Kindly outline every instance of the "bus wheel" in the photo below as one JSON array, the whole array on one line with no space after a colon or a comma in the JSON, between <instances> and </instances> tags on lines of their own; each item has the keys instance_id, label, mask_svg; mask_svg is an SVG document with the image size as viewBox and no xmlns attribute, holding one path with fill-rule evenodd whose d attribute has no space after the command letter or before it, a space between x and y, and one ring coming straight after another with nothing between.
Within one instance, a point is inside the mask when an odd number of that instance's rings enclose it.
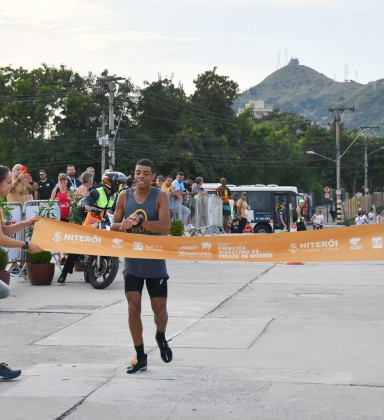
<instances>
[{"instance_id":1,"label":"bus wheel","mask_svg":"<svg viewBox=\"0 0 384 420\"><path fill-rule=\"evenodd\" d=\"M272 233L272 230L270 226L265 224L261 224L254 227L254 233L261 234L267 234Z\"/></svg>"}]
</instances>

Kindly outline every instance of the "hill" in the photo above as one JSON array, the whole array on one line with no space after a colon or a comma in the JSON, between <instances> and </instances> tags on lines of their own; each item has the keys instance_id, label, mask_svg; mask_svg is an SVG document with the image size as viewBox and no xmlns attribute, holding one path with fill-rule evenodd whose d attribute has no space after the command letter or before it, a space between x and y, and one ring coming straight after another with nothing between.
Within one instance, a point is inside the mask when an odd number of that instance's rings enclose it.
<instances>
[{"instance_id":1,"label":"hill","mask_svg":"<svg viewBox=\"0 0 384 420\"><path fill-rule=\"evenodd\" d=\"M259 84L243 92L234 103L233 107L236 113L239 108L243 108L251 100L263 100L266 108L277 109L281 111L296 112L321 125L325 125L331 122L333 117L329 110L330 106L341 106L350 107L355 106L355 113L347 112L343 114L342 121L348 129L360 126L376 125L384 127L384 79L364 85L353 81L337 82L306 66L300 65L297 59L292 59L290 63L270 75Z\"/></svg>"}]
</instances>

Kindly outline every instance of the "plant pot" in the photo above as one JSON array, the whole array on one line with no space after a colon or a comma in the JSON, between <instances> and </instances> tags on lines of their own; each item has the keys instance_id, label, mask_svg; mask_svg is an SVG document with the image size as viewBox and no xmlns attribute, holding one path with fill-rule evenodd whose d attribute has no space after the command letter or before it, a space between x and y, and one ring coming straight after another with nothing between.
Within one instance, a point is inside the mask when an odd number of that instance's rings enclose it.
<instances>
[{"instance_id":1,"label":"plant pot","mask_svg":"<svg viewBox=\"0 0 384 420\"><path fill-rule=\"evenodd\" d=\"M84 264L77 262L76 262L74 266L74 271L79 272L84 272L86 270L86 266Z\"/></svg>"},{"instance_id":2,"label":"plant pot","mask_svg":"<svg viewBox=\"0 0 384 420\"><path fill-rule=\"evenodd\" d=\"M0 280L1 280L8 285L9 285L10 281L10 273L8 271L4 270L0 270Z\"/></svg>"},{"instance_id":3,"label":"plant pot","mask_svg":"<svg viewBox=\"0 0 384 420\"><path fill-rule=\"evenodd\" d=\"M55 270L55 263L27 263L27 269L28 277L32 285L50 285L53 279Z\"/></svg>"}]
</instances>

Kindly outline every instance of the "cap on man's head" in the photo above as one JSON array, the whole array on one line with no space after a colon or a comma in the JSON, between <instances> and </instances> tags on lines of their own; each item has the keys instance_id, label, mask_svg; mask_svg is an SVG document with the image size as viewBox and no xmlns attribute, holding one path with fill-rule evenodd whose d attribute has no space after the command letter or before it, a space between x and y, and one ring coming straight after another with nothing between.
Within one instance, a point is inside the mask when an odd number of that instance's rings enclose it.
<instances>
[{"instance_id":1,"label":"cap on man's head","mask_svg":"<svg viewBox=\"0 0 384 420\"><path fill-rule=\"evenodd\" d=\"M358 211L361 212L362 210L362 208L358 208Z\"/></svg>"},{"instance_id":2,"label":"cap on man's head","mask_svg":"<svg viewBox=\"0 0 384 420\"><path fill-rule=\"evenodd\" d=\"M299 203L302 204L306 203L305 202L304 199L299 199Z\"/></svg>"},{"instance_id":3,"label":"cap on man's head","mask_svg":"<svg viewBox=\"0 0 384 420\"><path fill-rule=\"evenodd\" d=\"M58 176L58 178L59 180L65 178L67 178L67 174L63 173L60 173Z\"/></svg>"},{"instance_id":4,"label":"cap on man's head","mask_svg":"<svg viewBox=\"0 0 384 420\"><path fill-rule=\"evenodd\" d=\"M156 179L158 180L165 181L165 177L163 175L159 175L159 177L158 175Z\"/></svg>"}]
</instances>

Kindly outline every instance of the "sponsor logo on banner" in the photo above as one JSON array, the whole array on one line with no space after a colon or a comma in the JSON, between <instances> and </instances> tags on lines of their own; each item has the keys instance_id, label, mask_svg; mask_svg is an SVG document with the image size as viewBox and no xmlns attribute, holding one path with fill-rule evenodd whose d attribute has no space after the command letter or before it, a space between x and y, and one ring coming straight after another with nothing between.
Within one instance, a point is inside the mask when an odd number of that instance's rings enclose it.
<instances>
[{"instance_id":1,"label":"sponsor logo on banner","mask_svg":"<svg viewBox=\"0 0 384 420\"><path fill-rule=\"evenodd\" d=\"M122 241L123 243L123 240L118 238L113 238L112 241L112 248L123 248Z\"/></svg>"},{"instance_id":2,"label":"sponsor logo on banner","mask_svg":"<svg viewBox=\"0 0 384 420\"><path fill-rule=\"evenodd\" d=\"M383 237L372 237L372 248L375 249L382 249L383 247Z\"/></svg>"},{"instance_id":3,"label":"sponsor logo on banner","mask_svg":"<svg viewBox=\"0 0 384 420\"><path fill-rule=\"evenodd\" d=\"M146 251L162 252L163 251L163 247L160 245L155 245L151 244L153 245L146 245Z\"/></svg>"},{"instance_id":4,"label":"sponsor logo on banner","mask_svg":"<svg viewBox=\"0 0 384 420\"><path fill-rule=\"evenodd\" d=\"M134 242L133 245L133 250L138 251L150 251L161 252L163 251L163 247L161 245L145 244L141 242Z\"/></svg>"},{"instance_id":5,"label":"sponsor logo on banner","mask_svg":"<svg viewBox=\"0 0 384 420\"><path fill-rule=\"evenodd\" d=\"M338 250L338 241L333 239L329 239L331 240L323 241L318 241L312 242L300 243L300 251L303 252L334 252Z\"/></svg>"},{"instance_id":6,"label":"sponsor logo on banner","mask_svg":"<svg viewBox=\"0 0 384 420\"><path fill-rule=\"evenodd\" d=\"M197 245L192 245L190 246L184 246L180 248L179 247L179 251L195 251L199 250L199 246Z\"/></svg>"},{"instance_id":7,"label":"sponsor logo on banner","mask_svg":"<svg viewBox=\"0 0 384 420\"><path fill-rule=\"evenodd\" d=\"M82 235L67 233L63 233L59 231L56 231L52 239L56 242L61 242L75 244L79 244L83 245L86 244L90 246L100 246L102 239L100 236L96 235Z\"/></svg>"},{"instance_id":8,"label":"sponsor logo on banner","mask_svg":"<svg viewBox=\"0 0 384 420\"><path fill-rule=\"evenodd\" d=\"M334 239L331 239L327 241L303 242L296 244L298 243L289 243L289 252L293 253L293 254L297 252L304 253L328 252L334 252L338 250L338 241Z\"/></svg>"},{"instance_id":9,"label":"sponsor logo on banner","mask_svg":"<svg viewBox=\"0 0 384 420\"><path fill-rule=\"evenodd\" d=\"M350 238L350 249L353 250L361 250L363 248L362 245L362 241L360 237L356 237L354 238Z\"/></svg>"},{"instance_id":10,"label":"sponsor logo on banner","mask_svg":"<svg viewBox=\"0 0 384 420\"><path fill-rule=\"evenodd\" d=\"M210 251L212 247L212 244L208 242L204 242L201 244L202 250L206 250Z\"/></svg>"},{"instance_id":11,"label":"sponsor logo on banner","mask_svg":"<svg viewBox=\"0 0 384 420\"><path fill-rule=\"evenodd\" d=\"M201 245L185 246L179 248L178 251L178 255L181 257L202 258L210 258L212 257L212 253L210 251L212 247L212 243L206 241L201 243Z\"/></svg>"},{"instance_id":12,"label":"sponsor logo on banner","mask_svg":"<svg viewBox=\"0 0 384 420\"><path fill-rule=\"evenodd\" d=\"M144 243L140 242L134 242L133 245L133 250L138 251L144 251L145 248Z\"/></svg>"},{"instance_id":13,"label":"sponsor logo on banner","mask_svg":"<svg viewBox=\"0 0 384 420\"><path fill-rule=\"evenodd\" d=\"M56 242L61 242L62 240L62 232L58 231L57 230L54 234L53 239Z\"/></svg>"},{"instance_id":14,"label":"sponsor logo on banner","mask_svg":"<svg viewBox=\"0 0 384 420\"><path fill-rule=\"evenodd\" d=\"M250 260L255 259L271 259L273 256L272 252L262 252L258 249L248 248L247 246L239 245L231 245L227 243L218 243L218 253L220 259L230 259L234 258L239 259L246 259Z\"/></svg>"}]
</instances>

